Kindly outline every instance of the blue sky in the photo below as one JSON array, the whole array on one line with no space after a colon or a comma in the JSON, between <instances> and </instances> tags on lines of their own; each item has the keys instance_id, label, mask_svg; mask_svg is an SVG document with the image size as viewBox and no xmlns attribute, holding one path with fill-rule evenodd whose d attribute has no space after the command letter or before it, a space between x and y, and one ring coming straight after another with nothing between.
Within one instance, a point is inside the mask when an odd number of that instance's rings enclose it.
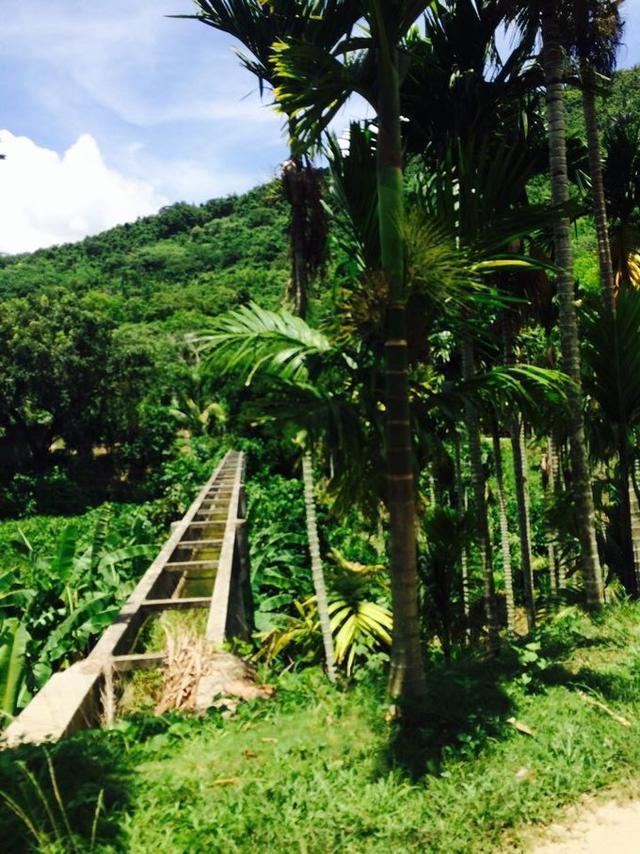
<instances>
[{"instance_id":1,"label":"blue sky","mask_svg":"<svg viewBox=\"0 0 640 854\"><path fill-rule=\"evenodd\" d=\"M196 22L168 19L164 15L193 11L189 0L9 0L0 0L3 22L0 31L0 149L9 155L0 166L0 252L19 251L83 236L122 221L151 212L163 204L179 200L197 201L248 188L274 174L286 153L280 120L269 106L262 106L252 77L240 67L229 38ZM640 62L640 0L625 0L626 44L619 57L622 67Z\"/></svg>"}]
</instances>

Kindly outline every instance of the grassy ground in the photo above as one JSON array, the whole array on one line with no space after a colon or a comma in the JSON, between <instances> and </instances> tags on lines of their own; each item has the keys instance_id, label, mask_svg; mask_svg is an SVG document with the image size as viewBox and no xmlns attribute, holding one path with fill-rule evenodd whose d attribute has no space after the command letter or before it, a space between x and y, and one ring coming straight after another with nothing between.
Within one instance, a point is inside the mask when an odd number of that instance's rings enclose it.
<instances>
[{"instance_id":1,"label":"grassy ground","mask_svg":"<svg viewBox=\"0 0 640 854\"><path fill-rule=\"evenodd\" d=\"M436 661L430 667L431 698L425 730L404 743L386 721L382 677L373 672L348 690L334 692L317 670L280 676L276 700L245 705L233 720L224 720L218 711L201 720L139 717L120 722L114 732L84 733L50 750L63 809L59 807L41 751L30 747L0 756L0 787L26 809L41 837L40 851L58 834L59 841L47 850L85 851L94 827L95 850L138 852L351 852L385 851L490 852L518 845L530 824L555 820L562 805L610 786L640 789L640 605L612 605L596 623L570 609L538 638L540 646L503 652L497 660L461 659L448 669ZM7 809L0 820L0 850L29 851L22 823ZM43 780L41 797L15 763L24 760ZM629 727L585 701L580 691L629 721ZM534 734L521 733L508 719L514 718Z\"/></svg>"}]
</instances>

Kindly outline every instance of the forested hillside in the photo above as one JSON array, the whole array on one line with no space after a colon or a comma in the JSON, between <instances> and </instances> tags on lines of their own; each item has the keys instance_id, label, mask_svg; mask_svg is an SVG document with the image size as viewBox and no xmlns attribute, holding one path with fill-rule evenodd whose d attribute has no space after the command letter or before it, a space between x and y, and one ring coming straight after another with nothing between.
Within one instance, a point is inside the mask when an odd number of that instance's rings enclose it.
<instances>
[{"instance_id":1,"label":"forested hillside","mask_svg":"<svg viewBox=\"0 0 640 854\"><path fill-rule=\"evenodd\" d=\"M0 299L54 294L61 289L83 298L99 292L108 296L100 301L108 315L118 323L161 322L165 328L174 331L197 328L207 317L218 313L237 303L253 298L270 307L276 307L281 301L287 274L287 212L277 181L243 195L212 200L202 205L179 203L163 209L156 215L123 225L76 243L41 250L31 254L0 257Z\"/></svg>"},{"instance_id":2,"label":"forested hillside","mask_svg":"<svg viewBox=\"0 0 640 854\"><path fill-rule=\"evenodd\" d=\"M237 197L213 200L200 206L179 203L148 217L76 243L0 259L0 389L0 458L3 462L0 512L22 515L36 509L80 511L86 498L86 486L96 502L108 494L127 495L149 467L157 465L172 444L176 428L206 411L216 383L199 376L192 348L185 342L185 334L204 330L213 316L251 298L272 309L281 304L288 275L287 214L278 181ZM39 477L38 496L33 493L33 470L52 480L50 489ZM83 481L82 490L69 485L69 465ZM107 452L88 467L84 464L101 445Z\"/></svg>"}]
</instances>

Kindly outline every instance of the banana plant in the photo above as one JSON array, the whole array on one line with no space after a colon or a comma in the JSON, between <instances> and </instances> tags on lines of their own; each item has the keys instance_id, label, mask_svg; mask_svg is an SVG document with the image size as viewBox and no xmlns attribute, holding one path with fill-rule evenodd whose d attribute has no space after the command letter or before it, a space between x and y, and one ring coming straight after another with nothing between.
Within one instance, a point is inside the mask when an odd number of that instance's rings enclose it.
<instances>
[{"instance_id":1,"label":"banana plant","mask_svg":"<svg viewBox=\"0 0 640 854\"><path fill-rule=\"evenodd\" d=\"M15 617L0 620L0 730L7 719L15 714L21 692L24 687L26 674L26 659L27 647L30 637L23 623Z\"/></svg>"},{"instance_id":2,"label":"banana plant","mask_svg":"<svg viewBox=\"0 0 640 854\"><path fill-rule=\"evenodd\" d=\"M19 619L23 630L16 629L17 650L21 650L24 641L26 651L16 658L12 651L8 660L23 661L26 684L21 698L28 699L29 693L43 685L55 668L65 667L87 652L91 641L114 620L122 603L131 590L136 576L156 550L156 546L132 541L138 534L135 519L128 542L110 528L111 511L108 505L97 520L90 543L83 546L77 526L71 523L62 529L50 552L36 550L22 531L12 543L22 567L0 577L0 617L10 626L14 625L11 620ZM12 689L12 703L18 697Z\"/></svg>"}]
</instances>

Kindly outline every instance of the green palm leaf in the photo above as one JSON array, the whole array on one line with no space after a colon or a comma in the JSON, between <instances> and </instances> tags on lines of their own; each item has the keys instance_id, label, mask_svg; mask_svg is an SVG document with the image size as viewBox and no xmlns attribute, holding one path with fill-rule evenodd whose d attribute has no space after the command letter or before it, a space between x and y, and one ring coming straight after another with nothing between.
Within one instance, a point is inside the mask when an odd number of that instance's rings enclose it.
<instances>
[{"instance_id":1,"label":"green palm leaf","mask_svg":"<svg viewBox=\"0 0 640 854\"><path fill-rule=\"evenodd\" d=\"M218 317L214 326L197 338L197 342L205 356L208 368L214 367L224 372L236 372L245 376L248 385L258 371L275 373L282 381L299 382L307 378L309 370L308 361L329 352L332 346L326 336L308 326L305 321L285 311L271 312L252 303Z\"/></svg>"}]
</instances>

